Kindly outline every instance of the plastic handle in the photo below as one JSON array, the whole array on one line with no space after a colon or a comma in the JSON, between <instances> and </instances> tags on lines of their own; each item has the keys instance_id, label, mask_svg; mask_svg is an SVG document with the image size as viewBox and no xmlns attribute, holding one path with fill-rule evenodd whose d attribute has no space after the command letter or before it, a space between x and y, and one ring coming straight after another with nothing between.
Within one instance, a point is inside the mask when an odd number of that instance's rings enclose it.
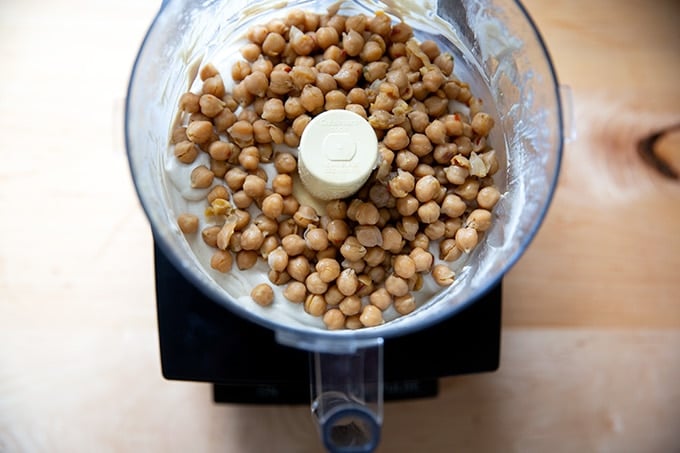
<instances>
[{"instance_id":1,"label":"plastic handle","mask_svg":"<svg viewBox=\"0 0 680 453\"><path fill-rule=\"evenodd\" d=\"M352 352L343 353L323 352L314 352L312 360L312 412L317 422L322 442L328 451L334 453L373 452L379 444L382 421L383 401L383 338L376 338L371 345L363 345Z\"/></svg>"}]
</instances>

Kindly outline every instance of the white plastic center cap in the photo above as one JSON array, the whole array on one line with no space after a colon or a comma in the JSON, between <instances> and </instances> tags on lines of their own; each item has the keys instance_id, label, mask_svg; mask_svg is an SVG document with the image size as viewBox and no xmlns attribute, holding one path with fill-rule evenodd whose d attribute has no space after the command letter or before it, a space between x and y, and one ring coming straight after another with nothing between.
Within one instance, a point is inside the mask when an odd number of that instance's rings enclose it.
<instances>
[{"instance_id":1,"label":"white plastic center cap","mask_svg":"<svg viewBox=\"0 0 680 453\"><path fill-rule=\"evenodd\" d=\"M367 180L375 167L378 155L377 138L373 129L366 119L355 113L345 110L329 110L318 115L309 122L302 134L298 151L298 168L301 181L309 192L317 198L328 200L348 197L360 189Z\"/></svg>"}]
</instances>

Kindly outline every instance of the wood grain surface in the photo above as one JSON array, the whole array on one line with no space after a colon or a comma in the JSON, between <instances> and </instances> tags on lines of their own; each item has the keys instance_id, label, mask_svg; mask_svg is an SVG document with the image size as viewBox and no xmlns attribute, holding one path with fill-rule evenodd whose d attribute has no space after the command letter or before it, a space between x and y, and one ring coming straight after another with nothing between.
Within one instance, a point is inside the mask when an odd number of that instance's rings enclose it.
<instances>
[{"instance_id":1,"label":"wood grain surface","mask_svg":"<svg viewBox=\"0 0 680 453\"><path fill-rule=\"evenodd\" d=\"M321 452L308 407L256 407L212 404L209 385L166 381L161 377L154 300L151 236L130 180L122 136L123 101L133 59L159 2L57 0L51 1L0 2L0 365L0 452L264 452ZM446 378L438 398L387 404L381 452L680 452L680 182L660 173L639 156L638 141L680 123L680 4L676 1L601 0L544 2L528 0L524 2L547 42L561 82L572 87L574 138L566 147L558 189L544 225L525 255L506 277L504 288L504 324L501 368L495 373ZM670 136L659 148L660 156L678 169L678 140Z\"/></svg>"}]
</instances>

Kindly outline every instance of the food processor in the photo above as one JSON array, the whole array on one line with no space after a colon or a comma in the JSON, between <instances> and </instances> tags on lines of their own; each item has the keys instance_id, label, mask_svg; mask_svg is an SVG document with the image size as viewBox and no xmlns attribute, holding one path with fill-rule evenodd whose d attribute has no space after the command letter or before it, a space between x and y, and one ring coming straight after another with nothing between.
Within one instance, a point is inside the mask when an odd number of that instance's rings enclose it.
<instances>
[{"instance_id":1,"label":"food processor","mask_svg":"<svg viewBox=\"0 0 680 453\"><path fill-rule=\"evenodd\" d=\"M176 298L205 298L214 309L253 324L271 335L280 346L310 353L311 408L324 446L333 452L374 451L379 442L385 389L383 362L386 346L412 335L425 334L469 311L491 294L500 295L500 279L526 250L545 216L557 181L563 143L562 108L558 83L548 53L538 32L521 3L509 0L369 1L259 1L235 0L215 1L165 0L144 39L133 69L126 104L126 141L130 166L138 196L151 225L157 249L157 264L168 265L183 279L195 290L172 295ZM177 104L181 94L192 88L199 67L210 62L227 61L239 52L235 46L249 26L284 17L293 8L324 14L331 8L341 14L385 12L396 22L405 20L413 29L416 40L432 39L454 56L456 76L467 83L497 123L489 137L499 156L500 171L493 178L503 194L494 209L495 222L457 271L455 283L436 294L411 313L372 328L331 331L282 318L268 317L266 311L238 299L246 295L229 293L213 279L200 262L177 227L164 170L173 153L168 152L170 132L178 114ZM161 343L171 334L161 328ZM447 348L465 348L469 345L452 343ZM167 292L167 286L157 285L158 292Z\"/></svg>"}]
</instances>

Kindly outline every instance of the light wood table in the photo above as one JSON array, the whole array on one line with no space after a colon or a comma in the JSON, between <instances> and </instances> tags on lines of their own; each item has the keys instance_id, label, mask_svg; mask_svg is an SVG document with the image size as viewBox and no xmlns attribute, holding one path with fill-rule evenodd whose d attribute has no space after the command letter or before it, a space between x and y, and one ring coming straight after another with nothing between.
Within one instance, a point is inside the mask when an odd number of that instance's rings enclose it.
<instances>
[{"instance_id":1,"label":"light wood table","mask_svg":"<svg viewBox=\"0 0 680 453\"><path fill-rule=\"evenodd\" d=\"M151 234L132 187L122 139L122 109L128 77L136 51L159 2L62 0L47 2L30 0L0 3L0 355L0 452L212 452L320 452L308 407L253 407L212 404L209 385L166 381L161 377L155 316ZM680 4L676 1L541 1L525 2L547 41L561 81L572 87L577 138L566 147L559 186L544 226L524 257L505 279L502 360L499 372L443 379L441 394L434 399L386 404L382 452L480 452L680 452L680 182L663 177L641 161L635 143L655 130L680 124ZM677 137L666 138L662 153L677 170L680 153Z\"/></svg>"}]
</instances>

